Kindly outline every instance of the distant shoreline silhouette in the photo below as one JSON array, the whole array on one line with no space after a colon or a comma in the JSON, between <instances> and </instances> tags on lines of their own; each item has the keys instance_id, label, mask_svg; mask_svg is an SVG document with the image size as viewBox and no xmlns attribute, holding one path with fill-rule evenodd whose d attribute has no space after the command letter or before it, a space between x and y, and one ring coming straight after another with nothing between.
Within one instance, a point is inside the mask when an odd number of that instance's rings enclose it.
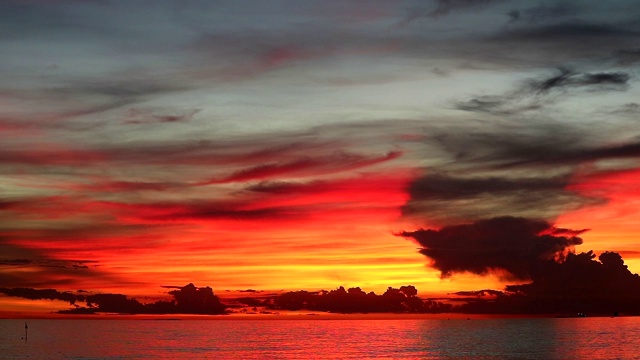
<instances>
[{"instance_id":1,"label":"distant shoreline silhouette","mask_svg":"<svg viewBox=\"0 0 640 360\"><path fill-rule=\"evenodd\" d=\"M339 287L334 290L307 291L303 290L263 296L254 290L242 292L251 295L237 298L225 305L210 287L197 287L191 283L181 287L173 285L168 293L173 299L144 303L122 294L94 294L62 292L52 289L10 288L0 288L0 294L36 300L41 299L68 301L74 308L58 311L59 314L84 315L103 313L136 314L185 314L218 315L233 313L259 313L261 308L265 314L280 311L307 311L350 314L379 313L403 313L426 314L451 313L480 314L545 314L572 317L579 317L581 313L590 316L640 315L640 276L631 273L618 253L604 252L595 260L596 255L590 251L578 254L569 253L562 263L551 260L539 262L533 273L531 282L519 285L507 285L504 290L488 289L450 293L447 297L435 299L424 299L418 296L418 289L411 285L394 288L390 287L381 295L364 291L358 287L349 288ZM77 303L86 303L83 307Z\"/></svg>"}]
</instances>

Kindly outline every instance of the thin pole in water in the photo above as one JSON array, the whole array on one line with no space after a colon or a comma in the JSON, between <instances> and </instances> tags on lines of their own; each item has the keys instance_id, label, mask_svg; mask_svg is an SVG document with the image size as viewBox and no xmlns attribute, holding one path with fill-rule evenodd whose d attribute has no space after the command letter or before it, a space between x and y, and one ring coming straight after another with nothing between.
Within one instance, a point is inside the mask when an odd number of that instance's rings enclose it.
<instances>
[{"instance_id":1,"label":"thin pole in water","mask_svg":"<svg viewBox=\"0 0 640 360\"><path fill-rule=\"evenodd\" d=\"M28 326L26 322L25 323L25 341L27 341L28 337Z\"/></svg>"}]
</instances>

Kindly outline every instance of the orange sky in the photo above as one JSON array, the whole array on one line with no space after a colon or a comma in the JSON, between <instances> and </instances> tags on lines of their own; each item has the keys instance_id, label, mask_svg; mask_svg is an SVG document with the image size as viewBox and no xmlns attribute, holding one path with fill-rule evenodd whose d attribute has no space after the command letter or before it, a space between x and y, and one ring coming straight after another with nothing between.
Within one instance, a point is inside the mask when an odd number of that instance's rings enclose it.
<instances>
[{"instance_id":1,"label":"orange sky","mask_svg":"<svg viewBox=\"0 0 640 360\"><path fill-rule=\"evenodd\" d=\"M389 286L415 285L423 296L439 296L462 290L499 289L519 281L505 279L505 269L456 270L444 279L436 261L419 253L419 243L399 233L442 228L506 217L545 221L550 232L577 234L584 242L575 251L619 251L631 271L640 273L640 169L640 148L637 22L625 2L612 6L596 2L558 7L509 1L401 3L383 1L364 6L352 2L312 1L294 5L271 1L250 4L195 2L179 7L162 2L152 7L140 3L6 2L0 5L0 17L4 27L0 44L6 51L0 65L0 286L161 296L168 291L160 286L211 286L217 294L230 290L312 290L357 287L381 293ZM0 311L43 311L50 304L0 296Z\"/></svg>"}]
</instances>

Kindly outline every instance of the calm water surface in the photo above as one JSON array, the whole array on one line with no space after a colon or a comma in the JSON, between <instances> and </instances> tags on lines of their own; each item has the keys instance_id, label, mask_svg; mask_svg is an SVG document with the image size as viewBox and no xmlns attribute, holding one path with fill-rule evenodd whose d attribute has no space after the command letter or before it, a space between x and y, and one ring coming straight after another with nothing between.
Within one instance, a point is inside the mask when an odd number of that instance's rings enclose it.
<instances>
[{"instance_id":1,"label":"calm water surface","mask_svg":"<svg viewBox=\"0 0 640 360\"><path fill-rule=\"evenodd\" d=\"M272 359L536 359L640 359L640 317L613 318L513 319L441 320L437 319L363 320L263 320L241 319L205 320L28 320L29 328L28 342L24 340L24 320L0 320L0 359Z\"/></svg>"}]
</instances>

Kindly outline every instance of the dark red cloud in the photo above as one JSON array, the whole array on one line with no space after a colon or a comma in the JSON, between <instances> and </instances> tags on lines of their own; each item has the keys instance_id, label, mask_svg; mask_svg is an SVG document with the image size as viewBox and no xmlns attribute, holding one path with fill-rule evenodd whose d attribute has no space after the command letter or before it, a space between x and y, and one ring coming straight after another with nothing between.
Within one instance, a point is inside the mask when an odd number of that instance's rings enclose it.
<instances>
[{"instance_id":1,"label":"dark red cloud","mask_svg":"<svg viewBox=\"0 0 640 360\"><path fill-rule=\"evenodd\" d=\"M383 156L375 157L369 157L361 155L342 152L339 152L329 156L306 157L287 162L272 163L261 165L238 171L228 177L220 179L214 179L206 183L209 184L269 179L269 178L287 175L298 176L327 174L342 171L352 170L373 165L398 158L403 154L398 151L392 151Z\"/></svg>"}]
</instances>

